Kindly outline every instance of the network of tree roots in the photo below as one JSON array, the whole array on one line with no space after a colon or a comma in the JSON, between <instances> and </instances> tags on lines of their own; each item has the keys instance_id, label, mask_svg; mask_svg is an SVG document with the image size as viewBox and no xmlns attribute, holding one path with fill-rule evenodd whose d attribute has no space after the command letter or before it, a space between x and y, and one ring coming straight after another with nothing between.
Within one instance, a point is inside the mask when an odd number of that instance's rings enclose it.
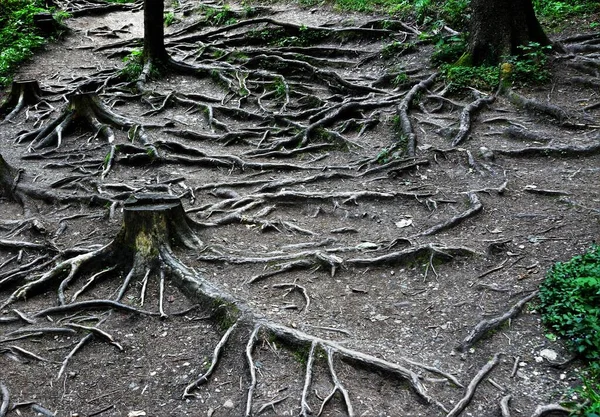
<instances>
[{"instance_id":1,"label":"network of tree roots","mask_svg":"<svg viewBox=\"0 0 600 417\"><path fill-rule=\"evenodd\" d=\"M545 415L567 412L559 404L576 362L533 360L540 348L549 346L531 303L546 267L587 247L599 234L598 186L600 34L561 39L566 53L552 58L555 80L541 89L505 87L493 93L471 89L454 95L428 60L430 46L420 41L419 28L391 19L344 15L277 4L269 7L227 7L182 0L173 11L182 21L166 29L167 57L129 79L122 71L123 59L143 44L140 6L75 1L55 2L75 16L66 23L73 31L19 74L1 106L0 154L0 417L23 415L223 415L476 416ZM145 375L147 385L120 381L120 375Z\"/></svg>"}]
</instances>

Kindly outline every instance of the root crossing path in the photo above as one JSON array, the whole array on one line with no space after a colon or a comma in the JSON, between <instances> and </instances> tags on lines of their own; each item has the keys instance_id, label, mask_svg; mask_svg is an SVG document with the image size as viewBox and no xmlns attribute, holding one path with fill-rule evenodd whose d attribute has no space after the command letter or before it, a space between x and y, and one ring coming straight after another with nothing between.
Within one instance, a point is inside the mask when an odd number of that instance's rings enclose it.
<instances>
[{"instance_id":1,"label":"root crossing path","mask_svg":"<svg viewBox=\"0 0 600 417\"><path fill-rule=\"evenodd\" d=\"M577 376L576 366L559 341L547 339L535 306L536 291L548 267L585 250L600 233L598 71L597 52L579 44L586 36L564 39L569 55L555 57L553 86L508 86L496 92L469 90L453 93L429 58L431 48L419 38L419 27L387 17L304 9L294 5L249 6L205 4L184 0L166 7L174 23L165 28L165 53L143 55L143 13L139 6L56 0L57 5L74 15L66 22L72 31L24 66L0 99L0 417L23 415L68 416L379 416L540 415L569 412L559 404Z\"/></svg>"}]
</instances>

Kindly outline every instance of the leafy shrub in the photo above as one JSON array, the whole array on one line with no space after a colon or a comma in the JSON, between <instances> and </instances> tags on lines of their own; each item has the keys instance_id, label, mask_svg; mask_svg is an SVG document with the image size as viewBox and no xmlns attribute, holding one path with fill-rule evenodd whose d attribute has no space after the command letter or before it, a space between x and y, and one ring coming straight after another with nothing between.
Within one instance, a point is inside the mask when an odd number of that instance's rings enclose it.
<instances>
[{"instance_id":1,"label":"leafy shrub","mask_svg":"<svg viewBox=\"0 0 600 417\"><path fill-rule=\"evenodd\" d=\"M546 54L551 51L551 46L542 46L538 43L531 41L528 45L519 47L522 53L518 56L509 57L506 61L512 65L512 69L510 77L511 81L522 83L542 84L547 82L551 79L551 74L548 68L548 58Z\"/></svg>"},{"instance_id":2,"label":"leafy shrub","mask_svg":"<svg viewBox=\"0 0 600 417\"><path fill-rule=\"evenodd\" d=\"M556 334L565 339L574 352L591 362L595 367L600 367L600 246L594 246L587 253L573 258L567 262L555 264L548 273L540 289L541 310L543 322Z\"/></svg>"},{"instance_id":3,"label":"leafy shrub","mask_svg":"<svg viewBox=\"0 0 600 417\"><path fill-rule=\"evenodd\" d=\"M442 38L436 43L434 51L432 55L431 60L434 65L438 65L446 63L452 63L456 62L466 53L468 44L464 36L452 36L450 37Z\"/></svg>"},{"instance_id":4,"label":"leafy shrub","mask_svg":"<svg viewBox=\"0 0 600 417\"><path fill-rule=\"evenodd\" d=\"M36 1L20 0L0 0L0 86L10 83L11 75L19 63L31 57L34 50L44 45L46 41L43 37L38 35L33 20L34 15L41 13L46 13L49 11L41 7L41 3Z\"/></svg>"}]
</instances>

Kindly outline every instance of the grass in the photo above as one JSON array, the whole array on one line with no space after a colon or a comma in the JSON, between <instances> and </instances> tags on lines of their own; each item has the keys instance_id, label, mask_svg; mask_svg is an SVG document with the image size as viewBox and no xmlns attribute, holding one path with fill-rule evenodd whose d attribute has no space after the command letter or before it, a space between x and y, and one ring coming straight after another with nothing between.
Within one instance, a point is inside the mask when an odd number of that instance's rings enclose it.
<instances>
[{"instance_id":1,"label":"grass","mask_svg":"<svg viewBox=\"0 0 600 417\"><path fill-rule=\"evenodd\" d=\"M34 51L40 48L45 44L47 40L38 34L33 22L33 16L38 13L48 13L47 9L41 7L41 2L28 0L1 0L0 6L0 86L4 86L10 83L14 72L19 64L33 56Z\"/></svg>"}]
</instances>

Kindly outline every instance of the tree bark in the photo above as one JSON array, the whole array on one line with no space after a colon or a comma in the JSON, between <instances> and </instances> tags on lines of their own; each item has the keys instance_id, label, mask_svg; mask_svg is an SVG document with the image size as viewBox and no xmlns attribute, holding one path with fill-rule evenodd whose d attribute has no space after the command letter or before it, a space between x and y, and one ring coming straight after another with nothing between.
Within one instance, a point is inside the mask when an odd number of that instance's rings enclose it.
<instances>
[{"instance_id":1,"label":"tree bark","mask_svg":"<svg viewBox=\"0 0 600 417\"><path fill-rule=\"evenodd\" d=\"M526 45L530 42L536 42L543 46L551 44L536 17L531 0L472 0L471 5L473 11L471 21L471 38L469 51L472 65L479 65L486 64L491 65L499 63L506 56L519 54L519 46Z\"/></svg>"},{"instance_id":2,"label":"tree bark","mask_svg":"<svg viewBox=\"0 0 600 417\"><path fill-rule=\"evenodd\" d=\"M167 54L164 43L164 0L144 0L144 62L149 62L153 61L158 62L163 61L167 59Z\"/></svg>"}]
</instances>

